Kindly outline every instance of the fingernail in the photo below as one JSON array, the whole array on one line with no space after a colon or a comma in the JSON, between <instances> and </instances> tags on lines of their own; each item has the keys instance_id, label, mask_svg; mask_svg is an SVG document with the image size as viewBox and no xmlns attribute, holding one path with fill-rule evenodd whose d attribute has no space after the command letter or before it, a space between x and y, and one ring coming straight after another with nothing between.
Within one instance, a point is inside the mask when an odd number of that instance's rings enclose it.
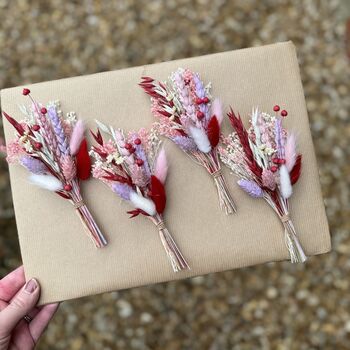
<instances>
[{"instance_id":1,"label":"fingernail","mask_svg":"<svg viewBox=\"0 0 350 350\"><path fill-rule=\"evenodd\" d=\"M38 285L35 279L32 279L28 281L25 286L24 290L27 294L31 294L37 289Z\"/></svg>"}]
</instances>

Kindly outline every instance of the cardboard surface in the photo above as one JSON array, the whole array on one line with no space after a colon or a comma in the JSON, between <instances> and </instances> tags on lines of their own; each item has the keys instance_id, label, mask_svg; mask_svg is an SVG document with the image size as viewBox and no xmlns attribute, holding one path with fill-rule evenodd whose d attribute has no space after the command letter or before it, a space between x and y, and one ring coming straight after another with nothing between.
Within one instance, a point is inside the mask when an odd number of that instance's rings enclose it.
<instances>
[{"instance_id":1,"label":"cardboard surface","mask_svg":"<svg viewBox=\"0 0 350 350\"><path fill-rule=\"evenodd\" d=\"M20 245L27 278L35 276L42 285L41 304L99 293L177 279L289 258L285 244L283 226L265 201L252 199L237 187L235 177L223 166L224 173L238 209L236 214L229 216L220 211L213 179L200 167L195 164L172 143L166 142L170 168L166 189L168 197L165 219L168 228L192 268L188 272L173 273L154 225L143 216L130 220L125 212L131 208L95 178L83 184L82 191L86 202L109 242L108 247L96 249L87 237L78 217L69 202L53 194L28 184L26 170L18 165L10 165L10 174ZM319 182L317 165L310 133L306 108L294 45L290 42L277 44L103 73L35 84L28 86L36 100L44 103L60 99L63 112L75 111L91 128L96 129L94 119L129 130L150 126L153 120L149 98L138 86L141 76L147 75L163 81L177 67L189 68L200 73L203 82L212 82L212 95L221 98L227 112L229 105L239 111L246 124L252 107L257 106L268 113L276 103L289 111L284 126L297 132L299 149L303 155L303 167L301 179L294 187L290 213L301 242L308 256L330 251L330 236ZM21 95L22 87L1 90L2 109L18 120L23 119L17 104L27 104L28 100ZM4 122L6 141L11 140L14 134L12 126ZM229 122L224 120L224 134L230 131Z\"/></svg>"}]
</instances>

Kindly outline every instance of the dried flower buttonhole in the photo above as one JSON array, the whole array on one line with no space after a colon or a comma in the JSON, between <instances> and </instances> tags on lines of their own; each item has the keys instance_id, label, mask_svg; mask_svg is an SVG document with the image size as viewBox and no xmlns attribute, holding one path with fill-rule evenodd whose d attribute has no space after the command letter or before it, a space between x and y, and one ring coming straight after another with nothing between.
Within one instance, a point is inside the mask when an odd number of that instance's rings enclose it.
<instances>
[{"instance_id":1,"label":"dried flower buttonhole","mask_svg":"<svg viewBox=\"0 0 350 350\"><path fill-rule=\"evenodd\" d=\"M157 82L153 79L149 77L143 77L140 85L151 98L152 107L151 108L153 114L157 119L156 125L160 133L170 139L177 145L194 161L205 168L213 178L218 192L220 206L228 215L236 212L235 205L227 187L225 180L221 171L221 165L219 161L217 148L220 138L220 130L223 117L221 104L218 99L212 100L210 93L210 83L205 87L198 74L186 69L180 68L172 73L168 80L164 82Z\"/></svg>"},{"instance_id":2,"label":"dried flower buttonhole","mask_svg":"<svg viewBox=\"0 0 350 350\"><path fill-rule=\"evenodd\" d=\"M234 130L223 142L224 146L219 148L221 160L228 166L239 179L238 185L253 198L263 198L273 209L280 219L285 229L285 240L292 263L305 262L307 258L299 241L289 213L289 199L292 194L292 186L298 181L301 171L301 155L296 152L296 139L294 134L289 132L282 127L282 118L287 116L287 110L281 110L280 115L271 115L261 112L257 109L253 109L250 122L250 128L246 130L239 115L237 117L232 110L227 114ZM275 113L280 111L280 108L277 104L273 109Z\"/></svg>"},{"instance_id":3,"label":"dried flower buttonhole","mask_svg":"<svg viewBox=\"0 0 350 350\"><path fill-rule=\"evenodd\" d=\"M3 114L16 130L14 141L9 142L6 148L8 163L19 163L30 172L29 180L33 184L50 191L54 192L63 198L69 200L74 207L95 246L99 248L105 246L107 242L84 202L80 190L80 180L87 180L90 176L91 164L88 152L87 144L84 134L85 129L82 121L76 119L75 113L69 113L64 117L58 101L49 103L46 107L36 102L30 94L30 89L24 88L22 94L29 97L31 101L31 107L20 107L26 118L18 122L4 111Z\"/></svg>"},{"instance_id":4,"label":"dried flower buttonhole","mask_svg":"<svg viewBox=\"0 0 350 350\"><path fill-rule=\"evenodd\" d=\"M96 121L99 128L96 134L91 132L97 144L91 147L90 155L95 159L92 172L93 176L106 184L121 198L131 204L135 209L128 211L132 218L141 214L151 220L158 229L160 238L174 272L190 268L164 223L163 214L166 204L165 184L168 168L165 151L161 146L161 142L154 130L141 129L137 132L131 132L127 135L120 129L115 129L100 122ZM109 135L110 139L105 142L99 129Z\"/></svg>"}]
</instances>

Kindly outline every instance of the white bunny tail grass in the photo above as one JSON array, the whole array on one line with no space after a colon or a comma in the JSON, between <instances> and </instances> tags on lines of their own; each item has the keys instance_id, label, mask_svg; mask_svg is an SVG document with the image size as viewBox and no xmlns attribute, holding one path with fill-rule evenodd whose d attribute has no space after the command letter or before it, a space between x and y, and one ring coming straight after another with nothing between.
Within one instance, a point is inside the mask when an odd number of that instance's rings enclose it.
<instances>
[{"instance_id":1,"label":"white bunny tail grass","mask_svg":"<svg viewBox=\"0 0 350 350\"><path fill-rule=\"evenodd\" d=\"M134 206L134 207L142 210L148 214L148 215L153 216L156 214L156 209L155 205L153 201L140 195L135 192L132 192L130 195L130 200Z\"/></svg>"},{"instance_id":2,"label":"white bunny tail grass","mask_svg":"<svg viewBox=\"0 0 350 350\"><path fill-rule=\"evenodd\" d=\"M280 168L279 175L280 173L280 181L281 191L283 198L287 199L291 196L293 192L291 182L289 173L287 168L285 165L281 165Z\"/></svg>"},{"instance_id":3,"label":"white bunny tail grass","mask_svg":"<svg viewBox=\"0 0 350 350\"><path fill-rule=\"evenodd\" d=\"M206 134L204 129L194 127L190 127L190 132L193 139L198 148L201 152L208 153L212 150L211 145L209 140Z\"/></svg>"},{"instance_id":4,"label":"white bunny tail grass","mask_svg":"<svg viewBox=\"0 0 350 350\"><path fill-rule=\"evenodd\" d=\"M51 175L47 175L31 174L29 177L29 181L30 183L47 190L56 192L62 190L63 188L61 181L60 181L55 177Z\"/></svg>"}]
</instances>

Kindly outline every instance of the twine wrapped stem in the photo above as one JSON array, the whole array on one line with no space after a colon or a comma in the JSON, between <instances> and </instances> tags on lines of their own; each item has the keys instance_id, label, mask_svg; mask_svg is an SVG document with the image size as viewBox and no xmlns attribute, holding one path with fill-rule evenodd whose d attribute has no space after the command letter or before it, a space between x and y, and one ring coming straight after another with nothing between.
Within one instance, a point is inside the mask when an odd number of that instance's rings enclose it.
<instances>
[{"instance_id":1,"label":"twine wrapped stem","mask_svg":"<svg viewBox=\"0 0 350 350\"><path fill-rule=\"evenodd\" d=\"M292 263L303 263L308 259L300 243L294 226L289 214L289 205L288 200L282 197L278 190L276 200L277 198L278 202L272 199L270 195L266 193L264 194L264 198L268 204L272 207L278 216L285 229L285 243L290 255L290 259Z\"/></svg>"},{"instance_id":2,"label":"twine wrapped stem","mask_svg":"<svg viewBox=\"0 0 350 350\"><path fill-rule=\"evenodd\" d=\"M291 262L294 263L304 263L307 259L307 257L303 250L296 233L295 228L290 218L288 213L285 214L281 216L280 217L281 221L285 229L285 242L290 255Z\"/></svg>"},{"instance_id":3,"label":"twine wrapped stem","mask_svg":"<svg viewBox=\"0 0 350 350\"><path fill-rule=\"evenodd\" d=\"M221 210L225 211L226 215L232 214L236 212L236 207L224 177L221 170L221 166L218 158L218 154L216 149L212 149L209 153L196 152L188 153L189 156L198 164L206 168L206 169L213 178L216 186Z\"/></svg>"},{"instance_id":4,"label":"twine wrapped stem","mask_svg":"<svg viewBox=\"0 0 350 350\"><path fill-rule=\"evenodd\" d=\"M211 174L214 180L214 182L216 186L218 194L220 206L221 209L224 210L227 215L234 213L236 210L235 204L233 200L227 187L226 181L221 171L221 169L219 169L211 173Z\"/></svg>"},{"instance_id":5,"label":"twine wrapped stem","mask_svg":"<svg viewBox=\"0 0 350 350\"><path fill-rule=\"evenodd\" d=\"M152 217L149 217L151 221L155 224L158 229L160 238L163 246L170 262L172 266L174 272L176 272L190 268L186 260L183 256L172 237L170 233L166 227L162 217L158 214Z\"/></svg>"},{"instance_id":6,"label":"twine wrapped stem","mask_svg":"<svg viewBox=\"0 0 350 350\"><path fill-rule=\"evenodd\" d=\"M101 248L107 245L107 241L100 230L90 212L88 208L85 204L81 196L77 180L73 180L71 184L72 184L72 189L71 193L72 199L71 201L83 225L84 226L89 237L97 248Z\"/></svg>"}]
</instances>

